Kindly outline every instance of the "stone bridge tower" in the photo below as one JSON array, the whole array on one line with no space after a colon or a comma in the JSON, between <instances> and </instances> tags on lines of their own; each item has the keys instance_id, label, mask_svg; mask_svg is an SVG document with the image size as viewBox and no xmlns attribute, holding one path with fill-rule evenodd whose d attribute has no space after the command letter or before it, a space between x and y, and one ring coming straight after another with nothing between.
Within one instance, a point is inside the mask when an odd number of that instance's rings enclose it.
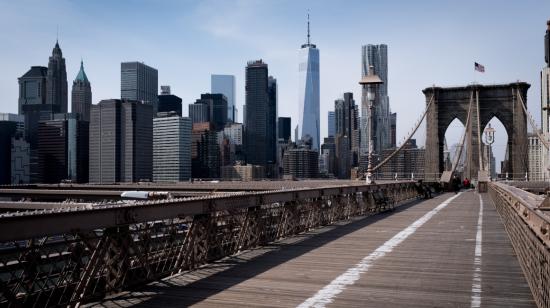
<instances>
[{"instance_id":1,"label":"stone bridge tower","mask_svg":"<svg viewBox=\"0 0 550 308\"><path fill-rule=\"evenodd\" d=\"M523 178L528 167L527 146L527 119L518 96L519 94L527 105L527 91L530 85L524 82L515 82L517 83L485 86L476 84L463 87L452 87L448 88L436 87L427 88L423 90L427 105L434 95L434 101L426 114L426 145L425 170L426 176L440 175L444 170L444 162L443 151L445 139L445 132L452 121L457 118L466 126L469 109L471 107L470 118L464 143L466 152L466 163L464 176L475 180L482 164L480 153L482 148L482 136L484 129L490 120L494 117L498 118L505 127L508 137L507 143L509 156L506 166L511 178Z\"/></svg>"}]
</instances>

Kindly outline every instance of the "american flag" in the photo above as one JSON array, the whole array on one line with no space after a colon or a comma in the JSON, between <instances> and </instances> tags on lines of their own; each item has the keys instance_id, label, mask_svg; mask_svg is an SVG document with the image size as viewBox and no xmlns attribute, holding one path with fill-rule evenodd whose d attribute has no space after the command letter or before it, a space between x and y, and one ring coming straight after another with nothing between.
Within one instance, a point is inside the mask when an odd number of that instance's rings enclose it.
<instances>
[{"instance_id":1,"label":"american flag","mask_svg":"<svg viewBox=\"0 0 550 308\"><path fill-rule=\"evenodd\" d=\"M482 65L476 62L475 63L475 70L483 73L485 72L485 67Z\"/></svg>"}]
</instances>

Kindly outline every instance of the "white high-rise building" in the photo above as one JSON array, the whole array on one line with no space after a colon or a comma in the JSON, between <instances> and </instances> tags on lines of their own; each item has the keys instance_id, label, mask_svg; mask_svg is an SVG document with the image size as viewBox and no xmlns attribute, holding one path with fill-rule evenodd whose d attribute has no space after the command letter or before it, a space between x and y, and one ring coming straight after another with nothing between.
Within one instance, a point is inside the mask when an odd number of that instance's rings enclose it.
<instances>
[{"instance_id":1,"label":"white high-rise building","mask_svg":"<svg viewBox=\"0 0 550 308\"><path fill-rule=\"evenodd\" d=\"M320 102L319 51L315 45L310 43L309 14L308 15L308 26L307 43L302 45L299 54L299 116L297 129L298 137L302 139L308 134L312 139L312 149L319 151L320 145Z\"/></svg>"},{"instance_id":2,"label":"white high-rise building","mask_svg":"<svg viewBox=\"0 0 550 308\"><path fill-rule=\"evenodd\" d=\"M235 103L235 76L231 75L217 75L213 74L211 77L211 93L216 94L220 93L225 95L227 99L227 109L228 107L227 115L229 122L238 122L237 115L237 109Z\"/></svg>"},{"instance_id":3,"label":"white high-rise building","mask_svg":"<svg viewBox=\"0 0 550 308\"><path fill-rule=\"evenodd\" d=\"M363 77L369 74L371 65L374 69L373 73L379 76L383 83L378 86L375 92L375 105L373 117L373 149L375 153L379 153L383 150L392 146L391 133L391 114L388 93L388 68L387 45L383 44L379 45L373 45L369 44L362 47L362 75ZM363 98L361 109L361 142L360 151L361 155L367 155L368 151L368 131L367 133L369 115L368 101ZM363 97L367 97L364 92Z\"/></svg>"},{"instance_id":4,"label":"white high-rise building","mask_svg":"<svg viewBox=\"0 0 550 308\"><path fill-rule=\"evenodd\" d=\"M543 172L542 173L543 167L543 152L542 150L543 146L536 134L529 134L528 139L528 179L531 181L540 181L545 180L545 176Z\"/></svg>"},{"instance_id":5,"label":"white high-rise building","mask_svg":"<svg viewBox=\"0 0 550 308\"><path fill-rule=\"evenodd\" d=\"M173 114L155 118L153 120L153 181L158 182L175 182L187 180L191 177L191 134L192 126L191 119L187 117L181 117L175 113Z\"/></svg>"},{"instance_id":6,"label":"white high-rise building","mask_svg":"<svg viewBox=\"0 0 550 308\"><path fill-rule=\"evenodd\" d=\"M223 134L230 140L231 144L237 145L241 145L244 143L242 142L243 136L243 124L239 123L232 123L234 124L226 125L223 132Z\"/></svg>"}]
</instances>

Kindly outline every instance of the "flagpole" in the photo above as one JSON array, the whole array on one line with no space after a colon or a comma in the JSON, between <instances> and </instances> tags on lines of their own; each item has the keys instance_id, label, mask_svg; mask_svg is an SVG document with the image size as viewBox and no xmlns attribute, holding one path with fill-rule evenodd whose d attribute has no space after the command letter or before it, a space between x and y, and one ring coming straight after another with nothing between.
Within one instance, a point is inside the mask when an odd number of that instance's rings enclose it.
<instances>
[{"instance_id":1,"label":"flagpole","mask_svg":"<svg viewBox=\"0 0 550 308\"><path fill-rule=\"evenodd\" d=\"M475 63L474 61L474 65L473 78L473 84L474 86L477 82L476 79L477 75L476 72Z\"/></svg>"},{"instance_id":2,"label":"flagpole","mask_svg":"<svg viewBox=\"0 0 550 308\"><path fill-rule=\"evenodd\" d=\"M482 64L475 62L474 63L474 83L477 83L476 78L475 72L483 73L485 72L485 68Z\"/></svg>"}]
</instances>

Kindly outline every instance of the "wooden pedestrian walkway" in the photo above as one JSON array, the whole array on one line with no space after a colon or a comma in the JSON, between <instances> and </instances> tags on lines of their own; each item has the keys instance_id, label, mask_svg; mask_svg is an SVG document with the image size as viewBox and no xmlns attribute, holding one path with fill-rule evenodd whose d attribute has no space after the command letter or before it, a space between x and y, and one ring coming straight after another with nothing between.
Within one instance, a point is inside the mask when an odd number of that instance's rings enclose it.
<instances>
[{"instance_id":1,"label":"wooden pedestrian walkway","mask_svg":"<svg viewBox=\"0 0 550 308\"><path fill-rule=\"evenodd\" d=\"M535 307L532 296L503 225L488 195L467 191L457 195L445 194L429 200L415 202L398 207L395 211L327 227L264 247L248 251L205 266L197 270L174 276L132 292L122 293L90 306L109 307L188 307L424 307Z\"/></svg>"}]
</instances>

